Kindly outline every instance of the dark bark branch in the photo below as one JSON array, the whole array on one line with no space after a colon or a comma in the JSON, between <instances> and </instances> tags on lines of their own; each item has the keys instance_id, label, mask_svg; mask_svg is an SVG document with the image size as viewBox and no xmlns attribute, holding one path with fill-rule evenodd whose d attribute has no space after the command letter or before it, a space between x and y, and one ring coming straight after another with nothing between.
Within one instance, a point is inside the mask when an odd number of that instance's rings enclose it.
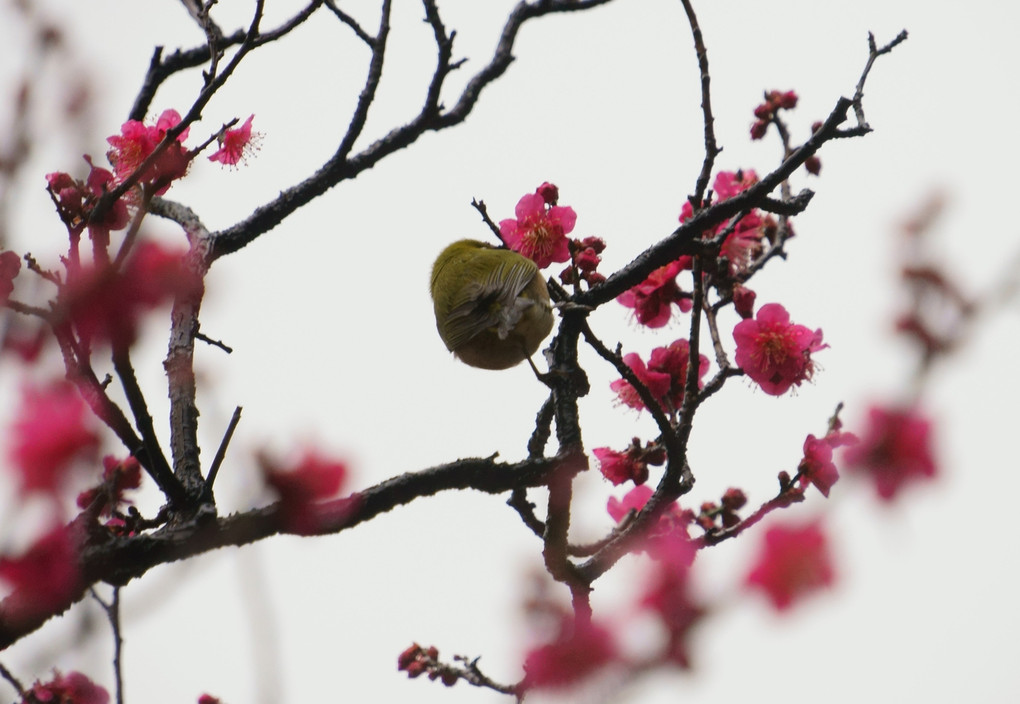
<instances>
[{"instance_id":1,"label":"dark bark branch","mask_svg":"<svg viewBox=\"0 0 1020 704\"><path fill-rule=\"evenodd\" d=\"M336 6L334 0L325 0L326 7L337 16L343 24L347 25L363 42L374 50L376 46L376 38L367 33L354 18Z\"/></svg>"},{"instance_id":2,"label":"dark bark branch","mask_svg":"<svg viewBox=\"0 0 1020 704\"><path fill-rule=\"evenodd\" d=\"M114 370L120 380L137 428L141 434L143 451L136 451L137 457L165 496L174 504L183 499L183 488L174 476L161 447L143 394L137 380L128 349L118 346L113 353Z\"/></svg>"},{"instance_id":3,"label":"dark bark branch","mask_svg":"<svg viewBox=\"0 0 1020 704\"><path fill-rule=\"evenodd\" d=\"M184 264L193 280L193 285L186 286L175 297L171 312L171 327L164 367L167 377L170 402L170 443L174 474L183 486L189 502L195 506L206 495L207 487L201 472L197 434L198 422L194 368L194 345L199 326L199 314L204 293L203 281L208 269L207 265L210 242L208 232L196 215L189 209L171 201L154 197L150 207L153 213L178 222L186 232L190 245Z\"/></svg>"},{"instance_id":4,"label":"dark bark branch","mask_svg":"<svg viewBox=\"0 0 1020 704\"><path fill-rule=\"evenodd\" d=\"M714 120L711 107L710 76L707 53L702 34L697 18L690 0L681 0L691 29L699 65L701 88L704 134L705 156L700 174L696 183L695 191L690 197L690 202L695 212L701 208L711 175L716 156L722 151L717 144L714 132Z\"/></svg>"},{"instance_id":5,"label":"dark bark branch","mask_svg":"<svg viewBox=\"0 0 1020 704\"><path fill-rule=\"evenodd\" d=\"M335 155L331 161L335 162L345 160L358 137L361 135L367 120L369 110L374 99L381 79L390 24L391 0L384 0L381 11L380 24L378 32L372 43L372 55L366 80L347 130Z\"/></svg>"},{"instance_id":6,"label":"dark bark branch","mask_svg":"<svg viewBox=\"0 0 1020 704\"><path fill-rule=\"evenodd\" d=\"M241 417L242 407L237 406L228 425L227 429L222 440L211 465L206 478L206 493L211 494L214 483L221 465L225 457L227 449Z\"/></svg>"},{"instance_id":7,"label":"dark bark branch","mask_svg":"<svg viewBox=\"0 0 1020 704\"><path fill-rule=\"evenodd\" d=\"M160 86L171 76L181 71L197 67L210 61L212 50L222 51L232 46L241 44L248 36L248 30L237 30L228 36L219 38L213 49L208 44L188 50L178 50L163 59L163 47L155 47L145 78L127 118L143 121ZM259 33L254 42L255 47L261 46L281 38L300 25L322 4L323 0L312 0L308 5L273 31Z\"/></svg>"},{"instance_id":8,"label":"dark bark branch","mask_svg":"<svg viewBox=\"0 0 1020 704\"><path fill-rule=\"evenodd\" d=\"M288 531L278 503L223 518L206 516L164 527L156 532L126 537L109 537L98 542L96 538L82 547L79 557L80 578L76 589L60 604L44 612L24 607L32 602L33 595L24 590L14 592L0 601L0 651L68 608L84 596L90 586L100 581L121 585L141 576L153 567L193 557L223 547L244 545ZM320 521L316 536L342 532L416 499L450 490L474 490L491 494L498 494L520 488L543 486L566 458L555 457L509 464L490 459L465 459L444 465L395 477L351 496L317 504ZM83 513L76 521L78 528L88 517ZM90 530L82 529L78 533L90 535Z\"/></svg>"},{"instance_id":9,"label":"dark bark branch","mask_svg":"<svg viewBox=\"0 0 1020 704\"><path fill-rule=\"evenodd\" d=\"M866 65L857 84L853 98L853 102L858 129L862 131L870 131L870 127L865 118L863 108L863 99L865 83L870 71L878 57L888 53L908 38L907 30L902 30L894 39L881 48L877 47L873 33L868 32L869 55Z\"/></svg>"},{"instance_id":10,"label":"dark bark branch","mask_svg":"<svg viewBox=\"0 0 1020 704\"><path fill-rule=\"evenodd\" d=\"M345 180L350 180L388 156L412 144L426 132L443 130L463 122L471 112L482 90L505 72L512 61L512 50L519 31L527 20L552 13L578 11L605 4L612 0L585 0L581 1L555 0L535 4L519 3L511 13L505 25L498 45L490 62L470 80L453 108L442 113L439 108L438 99L442 86L444 60L441 47L437 70L432 79L424 106L417 116L404 125L395 129L360 152L349 157L340 150L314 174L300 183L284 191L274 200L258 208L244 220L215 234L211 260L239 250L278 225L296 210Z\"/></svg>"}]
</instances>

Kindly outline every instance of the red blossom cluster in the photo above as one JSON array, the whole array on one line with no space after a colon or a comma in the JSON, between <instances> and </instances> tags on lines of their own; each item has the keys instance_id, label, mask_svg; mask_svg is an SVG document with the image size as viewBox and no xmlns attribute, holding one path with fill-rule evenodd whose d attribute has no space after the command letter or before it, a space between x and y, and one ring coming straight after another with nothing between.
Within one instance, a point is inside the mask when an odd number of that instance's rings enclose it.
<instances>
[{"instance_id":1,"label":"red blossom cluster","mask_svg":"<svg viewBox=\"0 0 1020 704\"><path fill-rule=\"evenodd\" d=\"M74 387L67 383L58 383L43 387L25 386L22 391L21 404L9 433L13 441L9 450L13 466L19 474L21 493L38 492L55 496L64 485L68 474L76 462L89 460L95 456L100 440L94 421L86 405Z\"/></svg>"},{"instance_id":2,"label":"red blossom cluster","mask_svg":"<svg viewBox=\"0 0 1020 704\"><path fill-rule=\"evenodd\" d=\"M826 497L839 477L838 471L833 460L833 450L838 447L852 445L857 442L857 437L851 433L839 431L838 426L819 439L810 433L803 443L803 458L798 467L801 488L805 488L809 483L813 485Z\"/></svg>"},{"instance_id":3,"label":"red blossom cluster","mask_svg":"<svg viewBox=\"0 0 1020 704\"><path fill-rule=\"evenodd\" d=\"M711 240L726 234L721 244L717 262L705 264L706 274L713 275L713 285L728 291L742 317L750 317L755 294L740 282L764 250L764 244L775 238L778 225L772 216L753 209L734 223L723 223L701 234L702 239ZM645 327L656 328L665 326L671 320L674 304L682 314L691 311L691 294L683 291L676 280L682 271L691 270L691 258L685 255L670 263L653 271L644 281L618 296L617 301L628 308L633 308L636 321ZM718 203L733 198L758 182L756 171L748 169L734 172L719 172L713 183L713 191ZM691 202L684 202L679 219L682 224L695 215Z\"/></svg>"},{"instance_id":4,"label":"red blossom cluster","mask_svg":"<svg viewBox=\"0 0 1020 704\"><path fill-rule=\"evenodd\" d=\"M688 312L692 309L691 295L681 291L676 279L681 272L691 268L691 258L686 256L653 271L644 281L618 296L617 301L626 307L634 309L635 318L640 324L650 328L661 328L668 323L672 315L672 307L675 303L683 314Z\"/></svg>"},{"instance_id":5,"label":"red blossom cluster","mask_svg":"<svg viewBox=\"0 0 1020 704\"><path fill-rule=\"evenodd\" d=\"M524 689L557 689L572 685L599 671L618 657L618 648L609 629L589 620L585 621L566 615L562 620L556 637L552 641L530 650L524 660Z\"/></svg>"},{"instance_id":6,"label":"red blossom cluster","mask_svg":"<svg viewBox=\"0 0 1020 704\"><path fill-rule=\"evenodd\" d=\"M136 458L130 456L122 460L109 455L102 460L104 470L101 484L80 493L77 498L77 506L83 510L90 510L95 514L115 518L114 514L122 504L131 503L125 496L126 490L139 488L141 483L141 466ZM112 527L121 527L121 520Z\"/></svg>"},{"instance_id":7,"label":"red blossom cluster","mask_svg":"<svg viewBox=\"0 0 1020 704\"><path fill-rule=\"evenodd\" d=\"M922 364L929 365L935 360L948 354L966 341L969 326L980 309L979 302L965 292L958 268L935 257L930 249L927 235L944 210L946 202L945 194L934 193L922 206L918 212L902 225L900 283L906 294L904 309L896 316L895 329L917 347L922 356Z\"/></svg>"},{"instance_id":8,"label":"red blossom cluster","mask_svg":"<svg viewBox=\"0 0 1020 704\"><path fill-rule=\"evenodd\" d=\"M236 166L257 150L260 134L252 131L253 114L239 127L225 130L218 138L219 149L207 158L211 161L218 162L226 166Z\"/></svg>"},{"instance_id":9,"label":"red blossom cluster","mask_svg":"<svg viewBox=\"0 0 1020 704\"><path fill-rule=\"evenodd\" d=\"M643 582L643 588L637 602L640 609L652 613L663 627L667 637L661 659L685 670L691 666L689 643L692 630L706 614L707 610L694 595L691 586L691 567L695 558L696 550L693 542L677 532L672 532L667 539L659 541L652 565L652 573Z\"/></svg>"},{"instance_id":10,"label":"red blossom cluster","mask_svg":"<svg viewBox=\"0 0 1020 704\"><path fill-rule=\"evenodd\" d=\"M812 354L828 347L822 343L822 333L820 329L813 331L802 325L791 323L789 315L785 308L776 302L761 307L754 319L743 320L734 327L733 334L736 345L735 361L740 368L768 394L777 396L811 378L814 372Z\"/></svg>"},{"instance_id":11,"label":"red blossom cluster","mask_svg":"<svg viewBox=\"0 0 1020 704\"><path fill-rule=\"evenodd\" d=\"M500 220L499 227L502 240L510 249L534 261L541 270L554 262L565 262L570 260L570 249L566 235L572 231L576 222L576 213L572 208L557 205L559 194L555 185L546 182L537 188L535 193L524 194L515 207L515 218Z\"/></svg>"},{"instance_id":12,"label":"red blossom cluster","mask_svg":"<svg viewBox=\"0 0 1020 704\"><path fill-rule=\"evenodd\" d=\"M716 268L724 278L727 273L733 276L745 274L763 250L765 242L771 241L775 236L777 224L773 216L753 208L749 213L744 216L734 224L722 223L710 231L702 234L702 239L713 239L725 232L729 231L720 247L720 257L728 267L728 272L721 261ZM717 202L723 202L732 198L758 183L758 175L752 168L733 172L719 172L713 182L713 190ZM685 222L693 217L694 211L692 204L688 201L683 204L680 216L680 223Z\"/></svg>"},{"instance_id":13,"label":"red blossom cluster","mask_svg":"<svg viewBox=\"0 0 1020 704\"><path fill-rule=\"evenodd\" d=\"M739 488L729 488L718 501L704 502L697 513L674 504L659 509L657 520L646 533L640 550L651 558L655 567L638 602L639 610L653 613L669 638L661 658L681 667L689 666L688 633L705 615L707 608L691 595L689 574L696 550L712 538L729 537L758 522L767 512L803 499L803 491L810 483L826 497L839 476L832 451L855 443L855 436L841 430L837 415L823 438L807 435L795 480L781 472L780 495L762 506L745 521L740 514L747 504L747 495ZM722 304L731 303L740 320L733 326L734 363L767 394L779 396L813 377L816 368L813 355L827 347L820 332L792 322L786 308L774 302L755 310L756 293L743 284L772 244L779 241L778 225L772 216L753 209L700 235L703 240L718 243L718 259L700 265L707 285L717 289ZM748 585L766 592L777 609L786 610L802 597L832 583L834 576L828 545L820 523L802 527L774 526L767 534L763 548L747 578ZM559 636L528 654L526 682L534 686L559 687L587 676L589 661L627 664L611 629L604 625L584 626L593 630L575 630L573 618L565 618ZM634 352L621 357L636 381L620 378L610 384L620 403L642 411L653 402L672 415L683 405L691 356L689 340L680 339L666 347L655 348L646 360ZM649 469L665 462L662 446L635 438L625 450L597 446L592 452L604 477L617 486L631 480L636 486L621 499L611 498L606 509L620 524L642 510L654 493L648 485ZM686 255L656 270L643 281L618 297L620 303L634 310L635 317L644 327L657 328L667 325L676 311L690 312L693 298L678 283L679 274L692 269L692 259ZM718 173L712 187L718 203L733 198L759 182L754 170ZM791 93L773 95L773 109L794 107L797 97ZM711 362L700 354L697 378L699 389ZM705 538L691 540L688 528L696 523L705 533ZM689 202L681 210L682 223L695 215Z\"/></svg>"},{"instance_id":14,"label":"red blossom cluster","mask_svg":"<svg viewBox=\"0 0 1020 704\"><path fill-rule=\"evenodd\" d=\"M137 193L133 191L100 209L101 200L109 191L131 179L147 188L150 195L164 194L173 181L184 175L193 156L182 144L189 130L184 129L176 138L163 143L168 131L180 124L180 116L175 110L166 110L152 127L130 119L121 126L121 134L107 138L111 148L106 154L113 171L95 165L89 155L84 158L91 169L84 183L63 172L55 172L46 175L49 192L72 239L72 248L83 230L87 228L97 252L104 252L109 245L111 232L127 227L129 219L128 206L137 202Z\"/></svg>"},{"instance_id":15,"label":"red blossom cluster","mask_svg":"<svg viewBox=\"0 0 1020 704\"><path fill-rule=\"evenodd\" d=\"M648 478L648 466L660 466L666 461L665 449L661 446L650 442L642 448L639 438L634 438L630 446L624 452L618 452L607 447L594 448L592 452L599 461L599 468L604 477L616 486L629 480L636 485L643 484Z\"/></svg>"},{"instance_id":16,"label":"red blossom cluster","mask_svg":"<svg viewBox=\"0 0 1020 704\"><path fill-rule=\"evenodd\" d=\"M568 286L583 281L590 287L597 285L605 281L605 277L596 270L601 260L601 254L606 248L605 241L597 237L587 237L580 240L570 239L568 243L571 256L571 265L565 268L560 275L560 280Z\"/></svg>"},{"instance_id":17,"label":"red blossom cluster","mask_svg":"<svg viewBox=\"0 0 1020 704\"><path fill-rule=\"evenodd\" d=\"M14 289L14 281L21 269L21 259L15 252L9 251L4 251L0 253L0 305L5 304Z\"/></svg>"},{"instance_id":18,"label":"red blossom cluster","mask_svg":"<svg viewBox=\"0 0 1020 704\"><path fill-rule=\"evenodd\" d=\"M94 683L86 676L78 672L70 672L65 675L55 669L53 678L49 681L44 683L38 681L29 689L25 693L25 697L21 700L21 704L108 704L110 697L107 691Z\"/></svg>"},{"instance_id":19,"label":"red blossom cluster","mask_svg":"<svg viewBox=\"0 0 1020 704\"><path fill-rule=\"evenodd\" d=\"M398 670L407 673L408 677L413 679L425 674L432 680L440 680L444 685L449 687L455 685L461 674L455 669L440 662L438 649L434 646L423 647L415 642L398 656Z\"/></svg>"},{"instance_id":20,"label":"red blossom cluster","mask_svg":"<svg viewBox=\"0 0 1020 704\"><path fill-rule=\"evenodd\" d=\"M832 584L836 578L827 537L819 522L814 522L803 526L791 525L774 525L766 531L763 542L763 548L756 563L747 576L746 582L749 587L765 592L775 608L781 611L789 609L798 599Z\"/></svg>"},{"instance_id":21,"label":"red blossom cluster","mask_svg":"<svg viewBox=\"0 0 1020 704\"><path fill-rule=\"evenodd\" d=\"M550 603L531 606L532 610L552 616L556 625L553 637L526 654L524 688L559 689L572 686L615 663L624 669L669 665L685 668L690 666L690 633L708 611L693 592L690 576L697 548L687 532L694 515L673 503L666 507L641 543L641 549L651 560L650 570L635 593L631 608L625 611L627 618L610 622L582 620ZM637 661L622 644L626 641L624 632L635 618L642 615L649 616L658 624L664 637L656 650L641 654ZM610 515L620 523L643 508L654 492L643 484L634 488L622 499L611 498L607 507Z\"/></svg>"},{"instance_id":22,"label":"red blossom cluster","mask_svg":"<svg viewBox=\"0 0 1020 704\"><path fill-rule=\"evenodd\" d=\"M754 110L755 121L750 130L752 140L759 140L764 136L769 125L776 117L779 110L795 108L798 102L798 96L793 90L784 92L773 90L765 94L764 102L758 105Z\"/></svg>"},{"instance_id":23,"label":"red blossom cluster","mask_svg":"<svg viewBox=\"0 0 1020 704\"><path fill-rule=\"evenodd\" d=\"M795 108L798 102L798 95L793 91L783 91L772 90L765 94L765 100L754 109L754 115L755 119L750 128L750 133L752 140L759 140L763 138L770 124L774 123L780 126L780 131L785 140L786 131L779 118L779 110L790 110ZM811 174L816 175L820 174L821 164L820 158L813 154L807 158L804 164L805 169ZM817 122L812 125L812 133L817 132L822 127L822 122Z\"/></svg>"},{"instance_id":24,"label":"red blossom cluster","mask_svg":"<svg viewBox=\"0 0 1020 704\"><path fill-rule=\"evenodd\" d=\"M181 129L174 139L166 140L168 133L180 125L181 117L177 111L170 109L161 114L154 125L147 125L134 119L121 124L121 134L110 136L107 140L111 146L106 155L113 171L95 165L89 155L84 158L91 169L84 183L63 172L49 173L46 177L49 192L68 231L74 239L87 227L93 241L102 249L109 245L109 232L123 229L129 222L128 206L138 203L137 191L131 190L123 197L106 205L103 211L96 210L101 198L114 188L132 179L134 183L144 186L150 196L164 194L174 182L185 175L195 154L183 145L190 128ZM210 156L210 160L233 166L254 151L259 134L251 132L253 114L238 128L226 130L219 137L220 149Z\"/></svg>"},{"instance_id":25,"label":"red blossom cluster","mask_svg":"<svg viewBox=\"0 0 1020 704\"><path fill-rule=\"evenodd\" d=\"M265 482L280 496L279 507L281 520L285 529L298 535L310 535L320 531L326 520L338 518L335 506L327 506L324 502L338 494L347 477L348 469L345 462L324 457L313 450L306 450L301 458L289 468L283 469L263 455L260 459ZM352 498L341 507L343 512L350 513L356 508L356 500Z\"/></svg>"},{"instance_id":26,"label":"red blossom cluster","mask_svg":"<svg viewBox=\"0 0 1020 704\"><path fill-rule=\"evenodd\" d=\"M74 524L68 527L58 525L38 539L21 555L14 557L0 556L0 579L15 590L4 601L6 618L15 622L20 619L29 620L36 615L68 606L68 600L78 593L80 578L77 559L79 536Z\"/></svg>"},{"instance_id":27,"label":"red blossom cluster","mask_svg":"<svg viewBox=\"0 0 1020 704\"><path fill-rule=\"evenodd\" d=\"M737 512L747 504L747 498L743 491L737 488L729 488L723 495L718 503L709 501L702 503L700 510L694 521L707 533L723 528L730 528L740 523L740 517Z\"/></svg>"},{"instance_id":28,"label":"red blossom cluster","mask_svg":"<svg viewBox=\"0 0 1020 704\"><path fill-rule=\"evenodd\" d=\"M67 274L62 278L52 274L46 278L59 286L53 307L51 325L55 328L69 322L79 338L79 347L86 355L94 344L107 344L124 349L135 342L141 315L174 297L199 291L202 285L200 279L185 266L183 252L146 240L137 241L137 223L126 237L114 261L110 253L111 232L126 228L130 220L130 209L140 206L137 188L114 201L104 202L108 193L131 179L144 186L150 196L166 191L174 180L183 176L193 155L181 144L188 134L186 128L174 139L166 140L167 134L181 123L177 111L168 110L151 126L132 119L122 125L120 134L107 138L112 148L106 153L114 171L97 166L86 156L90 171L84 183L61 171L46 176L49 191L70 236L70 250L64 261ZM78 250L79 236L87 229L93 244L92 262L81 262Z\"/></svg>"},{"instance_id":29,"label":"red blossom cluster","mask_svg":"<svg viewBox=\"0 0 1020 704\"><path fill-rule=\"evenodd\" d=\"M741 318L746 319L753 317L754 313L754 305L757 293L741 284L737 284L733 287L731 295L735 311Z\"/></svg>"},{"instance_id":30,"label":"red blossom cluster","mask_svg":"<svg viewBox=\"0 0 1020 704\"><path fill-rule=\"evenodd\" d=\"M555 262L570 262L560 274L560 280L567 285L576 285L583 281L590 287L601 284L606 278L596 270L607 245L602 238L591 236L580 239L566 237L574 228L577 216L573 208L558 205L559 191L557 185L544 181L534 192L526 194L518 201L515 211L515 218L501 220L499 224L500 237L508 248L534 261L539 268L544 268Z\"/></svg>"},{"instance_id":31,"label":"red blossom cluster","mask_svg":"<svg viewBox=\"0 0 1020 704\"><path fill-rule=\"evenodd\" d=\"M876 405L869 408L868 423L861 436L859 443L847 449L844 459L851 471L871 480L879 497L886 501L893 501L908 484L933 479L937 473L937 467L932 446L932 425L930 420L915 408L889 407Z\"/></svg>"},{"instance_id":32,"label":"red blossom cluster","mask_svg":"<svg viewBox=\"0 0 1020 704\"><path fill-rule=\"evenodd\" d=\"M106 139L111 146L106 156L113 167L116 183L122 183L132 176L152 156L152 161L137 176L139 182L148 185L157 196L165 193L173 181L185 176L193 155L184 147L183 142L188 136L189 128L182 129L176 137L163 144L169 132L180 124L182 118L176 110L168 109L159 116L155 125L146 125L136 120L130 120L122 124L120 135L114 135Z\"/></svg>"},{"instance_id":33,"label":"red blossom cluster","mask_svg":"<svg viewBox=\"0 0 1020 704\"><path fill-rule=\"evenodd\" d=\"M46 174L47 186L59 214L72 238L76 239L87 227L91 239L102 250L109 245L110 232L122 229L129 223L128 205L122 198L112 202L100 215L96 215L100 199L117 184L113 172L94 165L90 157L85 156L91 169L84 183L63 172Z\"/></svg>"},{"instance_id":34,"label":"red blossom cluster","mask_svg":"<svg viewBox=\"0 0 1020 704\"><path fill-rule=\"evenodd\" d=\"M641 384L645 386L661 409L671 412L678 410L683 402L690 358L690 345L687 339L678 339L666 347L657 347L652 350L647 364L637 353L629 353L623 357L623 361ZM647 406L637 390L627 379L620 379L611 383L609 388L617 394L619 402L637 410L644 410ZM702 377L707 373L710 363L706 355L699 355L698 375L698 386L702 387Z\"/></svg>"},{"instance_id":35,"label":"red blossom cluster","mask_svg":"<svg viewBox=\"0 0 1020 704\"><path fill-rule=\"evenodd\" d=\"M118 270L107 263L88 265L69 272L67 281L58 294L55 309L57 315L70 321L85 344L108 343L116 347L127 347L135 343L142 315L179 296L184 295L201 287L201 279L186 267L183 252L167 248L156 242L146 241L138 244L123 268Z\"/></svg>"},{"instance_id":36,"label":"red blossom cluster","mask_svg":"<svg viewBox=\"0 0 1020 704\"><path fill-rule=\"evenodd\" d=\"M671 502L660 514L656 523L647 533L641 545L641 551L653 556L662 554L667 555L673 554L675 546L690 540L689 527L696 519L693 511L682 509L677 502ZM607 512L614 521L621 523L637 512L643 509L654 493L647 484L633 487L622 499L610 497L607 502ZM693 551L691 557L693 561Z\"/></svg>"}]
</instances>

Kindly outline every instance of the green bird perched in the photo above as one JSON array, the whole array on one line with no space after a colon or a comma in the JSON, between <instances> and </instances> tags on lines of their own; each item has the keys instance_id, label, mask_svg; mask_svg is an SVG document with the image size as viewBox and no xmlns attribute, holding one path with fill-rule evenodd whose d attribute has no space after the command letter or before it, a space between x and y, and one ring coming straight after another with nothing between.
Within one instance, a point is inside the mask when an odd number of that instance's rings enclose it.
<instances>
[{"instance_id":1,"label":"green bird perched","mask_svg":"<svg viewBox=\"0 0 1020 704\"><path fill-rule=\"evenodd\" d=\"M478 368L496 370L510 368L531 357L551 331L554 322L551 303L546 286L535 263L515 252L478 241L465 239L450 244L439 254L432 268L431 289L438 332L447 348L464 363Z\"/></svg>"}]
</instances>

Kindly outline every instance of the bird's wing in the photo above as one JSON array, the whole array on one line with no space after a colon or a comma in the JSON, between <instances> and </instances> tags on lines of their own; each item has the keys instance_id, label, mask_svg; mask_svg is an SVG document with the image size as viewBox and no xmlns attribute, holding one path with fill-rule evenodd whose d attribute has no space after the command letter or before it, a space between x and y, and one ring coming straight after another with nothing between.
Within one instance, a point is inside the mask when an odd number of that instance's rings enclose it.
<instances>
[{"instance_id":1,"label":"bird's wing","mask_svg":"<svg viewBox=\"0 0 1020 704\"><path fill-rule=\"evenodd\" d=\"M520 294L538 272L538 267L530 260L517 256L511 260L502 259L496 266L487 267L488 273L479 280L473 280L462 289L455 298L447 318L447 327L444 339L448 347L452 350L467 342L486 329L495 328L500 338L504 339L517 323L531 301L519 298Z\"/></svg>"}]
</instances>

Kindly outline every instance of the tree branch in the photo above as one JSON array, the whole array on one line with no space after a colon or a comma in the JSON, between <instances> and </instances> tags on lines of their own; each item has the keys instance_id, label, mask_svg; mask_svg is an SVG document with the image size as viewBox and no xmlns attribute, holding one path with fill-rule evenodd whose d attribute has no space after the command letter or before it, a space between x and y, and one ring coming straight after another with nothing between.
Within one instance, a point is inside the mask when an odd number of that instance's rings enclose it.
<instances>
[{"instance_id":1,"label":"tree branch","mask_svg":"<svg viewBox=\"0 0 1020 704\"><path fill-rule=\"evenodd\" d=\"M79 580L75 589L59 604L44 612L24 606L33 603L33 590L17 590L0 601L0 651L68 608L84 596L90 586L101 580L119 586L141 576L153 567L189 558L223 547L244 545L289 531L282 519L280 503L221 518L202 517L165 526L153 533L115 538L103 533L84 546L79 555ZM499 494L519 488L544 486L567 457L554 457L509 464L487 459L465 459L417 472L400 475L347 497L314 505L321 520L315 535L337 534L417 499L444 491L470 489L491 494ZM75 523L88 519L83 513Z\"/></svg>"},{"instance_id":2,"label":"tree branch","mask_svg":"<svg viewBox=\"0 0 1020 704\"><path fill-rule=\"evenodd\" d=\"M428 97L421 112L406 124L393 130L355 155L348 157L339 151L314 174L300 183L284 191L274 200L258 208L245 219L226 229L214 234L211 261L245 247L263 234L274 228L296 210L340 183L354 178L386 157L412 144L426 132L442 130L463 122L471 112L483 88L503 74L512 61L512 51L518 32L527 20L552 13L579 11L605 4L612 0L547 0L538 4L519 3L508 17L492 59L468 83L454 107L446 112L438 113ZM430 84L429 95L439 95L441 86L435 86L443 65L441 60Z\"/></svg>"},{"instance_id":3,"label":"tree branch","mask_svg":"<svg viewBox=\"0 0 1020 704\"><path fill-rule=\"evenodd\" d=\"M696 15L690 0L681 0L692 32L700 73L704 133L705 155L701 171L697 180L694 193L690 197L690 202L695 212L701 208L711 175L715 158L721 151L716 142L714 131L714 121L711 105L710 82L711 81L708 64L707 51Z\"/></svg>"},{"instance_id":4,"label":"tree branch","mask_svg":"<svg viewBox=\"0 0 1020 704\"><path fill-rule=\"evenodd\" d=\"M209 61L213 50L223 51L231 46L242 44L248 36L248 30L239 29L228 36L219 38L214 47L206 45L186 50L178 50L164 59L163 55L164 47L155 47L145 78L128 116L129 119L140 121L144 119L159 88L169 77L181 71L197 67ZM324 0L312 0L308 5L274 30L258 34L253 43L257 47L274 41L284 36L307 20L322 4Z\"/></svg>"}]
</instances>

